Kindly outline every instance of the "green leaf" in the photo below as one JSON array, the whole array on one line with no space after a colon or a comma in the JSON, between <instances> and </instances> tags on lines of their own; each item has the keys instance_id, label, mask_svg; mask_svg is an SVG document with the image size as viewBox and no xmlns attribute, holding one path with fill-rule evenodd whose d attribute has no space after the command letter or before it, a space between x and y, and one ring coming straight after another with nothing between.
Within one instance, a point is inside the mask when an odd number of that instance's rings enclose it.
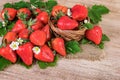
<instances>
[{"instance_id":1,"label":"green leaf","mask_svg":"<svg viewBox=\"0 0 120 80\"><path fill-rule=\"evenodd\" d=\"M46 69L48 67L52 67L57 65L58 57L57 55L56 55L53 62L47 63L49 62L37 61L37 63L41 69Z\"/></svg>"},{"instance_id":2,"label":"green leaf","mask_svg":"<svg viewBox=\"0 0 120 80\"><path fill-rule=\"evenodd\" d=\"M41 69L46 69L48 67L47 63L41 61L37 61L37 63Z\"/></svg>"},{"instance_id":3,"label":"green leaf","mask_svg":"<svg viewBox=\"0 0 120 80\"><path fill-rule=\"evenodd\" d=\"M24 63L20 58L18 58L17 63L18 64L19 64L26 68L27 69L29 69L33 66L31 65L29 66Z\"/></svg>"},{"instance_id":4,"label":"green leaf","mask_svg":"<svg viewBox=\"0 0 120 80\"><path fill-rule=\"evenodd\" d=\"M8 12L9 11L5 11L4 17L6 21L7 20L9 19Z\"/></svg>"},{"instance_id":5,"label":"green leaf","mask_svg":"<svg viewBox=\"0 0 120 80\"><path fill-rule=\"evenodd\" d=\"M15 9L26 8L30 8L31 4L28 2L22 1L18 1L20 2L15 2L13 6L14 6Z\"/></svg>"},{"instance_id":6,"label":"green leaf","mask_svg":"<svg viewBox=\"0 0 120 80\"><path fill-rule=\"evenodd\" d=\"M53 67L57 65L58 58L57 54L54 58L54 61L50 63L46 63L51 67Z\"/></svg>"},{"instance_id":7,"label":"green leaf","mask_svg":"<svg viewBox=\"0 0 120 80\"><path fill-rule=\"evenodd\" d=\"M2 27L4 28L0 28L0 37L3 37L7 32L6 27Z\"/></svg>"},{"instance_id":8,"label":"green leaf","mask_svg":"<svg viewBox=\"0 0 120 80\"><path fill-rule=\"evenodd\" d=\"M78 42L76 41L68 41L68 43L67 41L65 45L67 52L67 53L71 53L74 54L81 51L81 49Z\"/></svg>"},{"instance_id":9,"label":"green leaf","mask_svg":"<svg viewBox=\"0 0 120 80\"><path fill-rule=\"evenodd\" d=\"M25 63L21 61L20 64L21 65L28 69L30 69L32 66L33 65L29 66L25 64Z\"/></svg>"},{"instance_id":10,"label":"green leaf","mask_svg":"<svg viewBox=\"0 0 120 80\"><path fill-rule=\"evenodd\" d=\"M0 71L5 69L7 67L12 64L11 62L7 60L2 57L0 57Z\"/></svg>"},{"instance_id":11,"label":"green leaf","mask_svg":"<svg viewBox=\"0 0 120 80\"><path fill-rule=\"evenodd\" d=\"M82 25L88 29L92 29L93 28L93 24L89 23L86 23Z\"/></svg>"},{"instance_id":12,"label":"green leaf","mask_svg":"<svg viewBox=\"0 0 120 80\"><path fill-rule=\"evenodd\" d=\"M93 5L91 9L90 7L88 10L88 15L92 23L95 24L99 23L102 19L101 20L102 16L103 15L109 13L109 9L106 7L102 5Z\"/></svg>"},{"instance_id":13,"label":"green leaf","mask_svg":"<svg viewBox=\"0 0 120 80\"><path fill-rule=\"evenodd\" d=\"M31 3L43 2L43 0L30 0L30 4Z\"/></svg>"},{"instance_id":14,"label":"green leaf","mask_svg":"<svg viewBox=\"0 0 120 80\"><path fill-rule=\"evenodd\" d=\"M42 0L30 0L30 2L33 6L41 8L45 8L46 4L47 3Z\"/></svg>"},{"instance_id":15,"label":"green leaf","mask_svg":"<svg viewBox=\"0 0 120 80\"><path fill-rule=\"evenodd\" d=\"M90 42L88 39L84 38L81 40L81 44L86 44Z\"/></svg>"},{"instance_id":16,"label":"green leaf","mask_svg":"<svg viewBox=\"0 0 120 80\"><path fill-rule=\"evenodd\" d=\"M0 28L2 28L3 27L3 23L1 21L0 23Z\"/></svg>"},{"instance_id":17,"label":"green leaf","mask_svg":"<svg viewBox=\"0 0 120 80\"><path fill-rule=\"evenodd\" d=\"M38 1L40 2L32 3L32 4L37 7L41 8L45 8L46 4L46 3L42 1Z\"/></svg>"},{"instance_id":18,"label":"green leaf","mask_svg":"<svg viewBox=\"0 0 120 80\"><path fill-rule=\"evenodd\" d=\"M100 20L101 22L101 15L98 14L100 13L96 13L95 10L91 9L91 11L89 8L88 13L89 11L88 15L92 23L95 24L99 23Z\"/></svg>"},{"instance_id":19,"label":"green leaf","mask_svg":"<svg viewBox=\"0 0 120 80\"><path fill-rule=\"evenodd\" d=\"M57 1L53 0L48 0L48 2L46 2L46 10L47 8L48 12L51 12L53 7L56 5L57 5Z\"/></svg>"},{"instance_id":20,"label":"green leaf","mask_svg":"<svg viewBox=\"0 0 120 80\"><path fill-rule=\"evenodd\" d=\"M93 9L98 13L102 15L102 14L106 14L109 13L109 9L106 7L102 5L96 5L92 6L92 8Z\"/></svg>"},{"instance_id":21,"label":"green leaf","mask_svg":"<svg viewBox=\"0 0 120 80\"><path fill-rule=\"evenodd\" d=\"M12 22L12 23L6 26L7 30L11 30L13 27L15 23L16 22Z\"/></svg>"},{"instance_id":22,"label":"green leaf","mask_svg":"<svg viewBox=\"0 0 120 80\"><path fill-rule=\"evenodd\" d=\"M102 34L102 41L110 41L110 40L108 36L104 34Z\"/></svg>"},{"instance_id":23,"label":"green leaf","mask_svg":"<svg viewBox=\"0 0 120 80\"><path fill-rule=\"evenodd\" d=\"M13 8L13 4L9 3L5 3L7 4L4 4L4 8Z\"/></svg>"},{"instance_id":24,"label":"green leaf","mask_svg":"<svg viewBox=\"0 0 120 80\"><path fill-rule=\"evenodd\" d=\"M104 43L102 42L97 46L101 49L104 49Z\"/></svg>"}]
</instances>

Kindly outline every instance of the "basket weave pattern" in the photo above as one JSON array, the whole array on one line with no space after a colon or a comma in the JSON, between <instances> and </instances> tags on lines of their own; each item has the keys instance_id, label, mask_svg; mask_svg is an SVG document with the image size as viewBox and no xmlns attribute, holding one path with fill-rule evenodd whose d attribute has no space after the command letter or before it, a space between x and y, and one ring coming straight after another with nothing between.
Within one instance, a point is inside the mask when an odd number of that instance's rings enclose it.
<instances>
[{"instance_id":1,"label":"basket weave pattern","mask_svg":"<svg viewBox=\"0 0 120 80\"><path fill-rule=\"evenodd\" d=\"M49 18L48 24L50 25L50 26L56 37L61 36L62 37L67 41L74 40L78 40L76 41L82 40L80 39L84 36L86 29L87 28L83 28L79 30L62 30L56 27L55 26Z\"/></svg>"}]
</instances>

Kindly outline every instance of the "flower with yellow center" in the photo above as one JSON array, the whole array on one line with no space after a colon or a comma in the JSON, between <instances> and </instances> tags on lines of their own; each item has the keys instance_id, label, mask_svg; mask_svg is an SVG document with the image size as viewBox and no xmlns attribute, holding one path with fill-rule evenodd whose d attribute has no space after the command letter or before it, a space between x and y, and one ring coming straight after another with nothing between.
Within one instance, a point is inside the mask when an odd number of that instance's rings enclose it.
<instances>
[{"instance_id":1,"label":"flower with yellow center","mask_svg":"<svg viewBox=\"0 0 120 80\"><path fill-rule=\"evenodd\" d=\"M19 46L19 44L20 43L16 42L13 41L10 45L9 47L13 50L18 50Z\"/></svg>"},{"instance_id":2,"label":"flower with yellow center","mask_svg":"<svg viewBox=\"0 0 120 80\"><path fill-rule=\"evenodd\" d=\"M35 54L39 54L41 50L40 49L39 47L33 47L33 49L32 49Z\"/></svg>"}]
</instances>

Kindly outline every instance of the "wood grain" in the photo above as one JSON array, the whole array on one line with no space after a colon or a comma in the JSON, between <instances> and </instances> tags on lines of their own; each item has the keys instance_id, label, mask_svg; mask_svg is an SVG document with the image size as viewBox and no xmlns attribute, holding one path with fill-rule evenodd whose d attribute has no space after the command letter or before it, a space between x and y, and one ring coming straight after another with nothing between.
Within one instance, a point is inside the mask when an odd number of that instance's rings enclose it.
<instances>
[{"instance_id":1,"label":"wood grain","mask_svg":"<svg viewBox=\"0 0 120 80\"><path fill-rule=\"evenodd\" d=\"M70 7L77 3L77 4L80 3L90 6L94 4L102 4L107 6L110 10L111 11L110 14L104 16L102 22L99 24L102 26L104 33L105 33L110 37L111 41L105 43L105 48L104 50L107 55L106 56L104 60L98 61L91 61L80 59L63 59L59 60L58 65L58 66L52 68L48 68L44 70L40 69L39 69L38 65L34 65L31 69L28 70L23 67L19 65L13 65L3 71L0 72L0 80L120 80L120 0L58 0L59 3ZM15 1L13 0L3 0L0 2L0 6L1 6L5 3L11 1ZM19 0L15 0L17 1Z\"/></svg>"}]
</instances>

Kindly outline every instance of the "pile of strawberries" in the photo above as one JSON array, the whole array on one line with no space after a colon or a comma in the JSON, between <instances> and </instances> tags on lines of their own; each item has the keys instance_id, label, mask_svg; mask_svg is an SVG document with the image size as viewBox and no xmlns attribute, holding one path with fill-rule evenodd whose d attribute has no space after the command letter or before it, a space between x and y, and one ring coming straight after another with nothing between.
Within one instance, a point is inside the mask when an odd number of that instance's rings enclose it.
<instances>
[{"instance_id":1,"label":"pile of strawberries","mask_svg":"<svg viewBox=\"0 0 120 80\"><path fill-rule=\"evenodd\" d=\"M3 43L5 43L5 45L1 48L0 49L0 56L1 56L10 61L13 63L15 63L17 60L17 56L15 55L18 55L26 65L31 65L33 61L33 57L44 62L53 62L54 60L54 52L53 54L52 50L53 49L57 51L57 52L63 56L66 56L66 53L64 43L64 39L60 38L54 38L51 43L52 47L52 49L49 47L48 48L47 41L51 40L51 36L50 27L48 24L48 19L49 17L47 12L43 11L38 8L37 8L32 11L31 11L27 8L22 8L18 10L16 10L13 8L6 8L2 10L1 15L1 16L4 21L4 14L7 14L8 18L8 20L12 21L13 20L17 17L17 20L14 25L11 31L7 32L5 36L3 38ZM34 15L35 13L35 16L31 16Z\"/></svg>"},{"instance_id":2,"label":"pile of strawberries","mask_svg":"<svg viewBox=\"0 0 120 80\"><path fill-rule=\"evenodd\" d=\"M56 37L51 34L53 34L48 23L49 18L49 14L45 11L44 11L39 8L34 8L31 10L27 8L22 8L18 10L17 10L13 8L4 8L0 14L3 21L7 19L7 20L12 22L13 21L15 20L15 23L11 31L7 32L5 36L3 38L3 45L0 49L0 56L14 63L17 61L17 57L20 57L22 60L26 65L30 65L34 62L33 61L34 58L41 61L46 62L53 62L54 60L55 54L52 52L55 51L62 56L66 56L65 40L61 37ZM80 25L79 21L80 22L82 22L82 21L86 23L87 22L88 14L88 10L85 6L81 5L76 5L69 9L67 7L59 5L57 5L53 7L51 14L54 18L57 18L59 14L60 16L56 22L57 27L62 30L78 30ZM85 34L86 38L92 41L96 44L100 44L102 37L102 31L100 27L98 26L94 26L94 28L87 30Z\"/></svg>"}]
</instances>

